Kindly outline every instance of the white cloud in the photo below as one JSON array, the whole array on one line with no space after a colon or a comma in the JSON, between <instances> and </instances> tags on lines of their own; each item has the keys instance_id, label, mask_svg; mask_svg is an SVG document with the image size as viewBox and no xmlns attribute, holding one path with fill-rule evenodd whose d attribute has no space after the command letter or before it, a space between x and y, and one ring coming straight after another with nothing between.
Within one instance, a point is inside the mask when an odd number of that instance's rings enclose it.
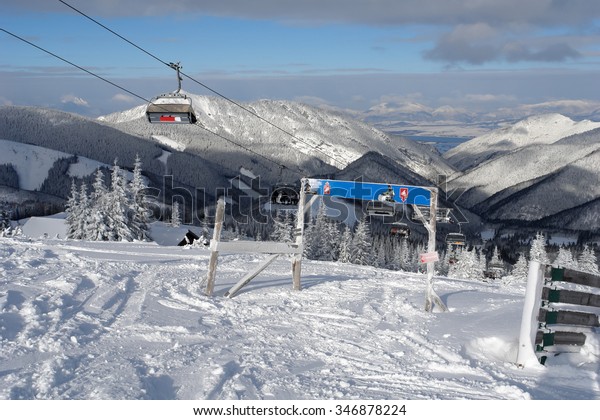
<instances>
[{"instance_id":1,"label":"white cloud","mask_svg":"<svg viewBox=\"0 0 600 420\"><path fill-rule=\"evenodd\" d=\"M492 94L465 94L465 100L471 102L498 102L515 101L518 99L514 95Z\"/></svg>"},{"instance_id":2,"label":"white cloud","mask_svg":"<svg viewBox=\"0 0 600 420\"><path fill-rule=\"evenodd\" d=\"M66 104L73 104L79 106L85 107L89 107L89 103L85 100L72 94L64 94L60 99L61 103Z\"/></svg>"},{"instance_id":3,"label":"white cloud","mask_svg":"<svg viewBox=\"0 0 600 420\"><path fill-rule=\"evenodd\" d=\"M116 102L128 103L132 103L136 102L136 99L132 96L120 93L116 93L111 99Z\"/></svg>"}]
</instances>

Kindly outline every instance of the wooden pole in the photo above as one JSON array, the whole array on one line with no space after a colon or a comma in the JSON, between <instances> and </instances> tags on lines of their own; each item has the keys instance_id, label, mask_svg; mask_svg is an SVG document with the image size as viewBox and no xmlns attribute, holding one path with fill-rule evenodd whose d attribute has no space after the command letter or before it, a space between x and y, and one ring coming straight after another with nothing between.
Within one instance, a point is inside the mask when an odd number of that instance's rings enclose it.
<instances>
[{"instance_id":1,"label":"wooden pole","mask_svg":"<svg viewBox=\"0 0 600 420\"><path fill-rule=\"evenodd\" d=\"M211 296L214 290L216 270L218 257L218 243L220 240L224 217L225 203L224 198L220 197L217 202L214 228L213 235L210 246L211 250L211 254L209 262L206 291L206 296Z\"/></svg>"},{"instance_id":2,"label":"wooden pole","mask_svg":"<svg viewBox=\"0 0 600 420\"><path fill-rule=\"evenodd\" d=\"M304 177L301 182L297 216L296 235L295 242L301 253L294 254L292 259L293 290L301 290L301 268L302 254L303 238L305 215L305 200L306 196L305 192L307 181Z\"/></svg>"},{"instance_id":3,"label":"wooden pole","mask_svg":"<svg viewBox=\"0 0 600 420\"><path fill-rule=\"evenodd\" d=\"M270 265L274 260L278 258L282 254L276 254L272 255L266 260L253 272L249 273L237 283L227 292L225 293L225 297L233 298L235 294L245 286L260 273Z\"/></svg>"},{"instance_id":4,"label":"wooden pole","mask_svg":"<svg viewBox=\"0 0 600 420\"><path fill-rule=\"evenodd\" d=\"M435 252L436 242L436 223L437 201L437 189L430 189L430 214L427 228L428 232L428 245L427 252ZM435 266L433 261L432 262L427 263L427 289L425 307L426 312L431 312L433 305L433 278Z\"/></svg>"},{"instance_id":5,"label":"wooden pole","mask_svg":"<svg viewBox=\"0 0 600 420\"><path fill-rule=\"evenodd\" d=\"M430 210L429 221L423 221L428 231L428 253L432 253L436 251L436 235L437 213L437 208L438 192L437 188L430 188ZM448 309L441 299L433 289L433 280L435 268L435 262L427 262L427 288L425 305L425 309L427 312L431 312L434 304L440 307L440 309L444 312L448 311Z\"/></svg>"}]
</instances>

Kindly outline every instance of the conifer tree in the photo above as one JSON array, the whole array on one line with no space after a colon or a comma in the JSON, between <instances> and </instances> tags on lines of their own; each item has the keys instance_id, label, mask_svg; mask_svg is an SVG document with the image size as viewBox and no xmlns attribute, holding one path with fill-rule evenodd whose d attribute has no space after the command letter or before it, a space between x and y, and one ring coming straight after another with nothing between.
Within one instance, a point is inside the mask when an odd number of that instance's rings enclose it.
<instances>
[{"instance_id":1,"label":"conifer tree","mask_svg":"<svg viewBox=\"0 0 600 420\"><path fill-rule=\"evenodd\" d=\"M82 182L79 193L79 203L78 205L80 212L79 216L77 220L77 225L74 234L74 239L87 239L88 235L89 227L91 222L92 210L90 207L90 202L87 189L87 186L85 182Z\"/></svg>"},{"instance_id":2,"label":"conifer tree","mask_svg":"<svg viewBox=\"0 0 600 420\"><path fill-rule=\"evenodd\" d=\"M515 279L525 281L528 275L528 263L526 257L520 254L514 266L511 274Z\"/></svg>"},{"instance_id":3,"label":"conifer tree","mask_svg":"<svg viewBox=\"0 0 600 420\"><path fill-rule=\"evenodd\" d=\"M171 213L171 225L174 227L179 227L181 224L181 214L179 208L179 202L175 201L174 201L172 206Z\"/></svg>"},{"instance_id":4,"label":"conifer tree","mask_svg":"<svg viewBox=\"0 0 600 420\"><path fill-rule=\"evenodd\" d=\"M146 187L142 174L142 169L141 160L138 155L136 158L133 170L133 178L129 185L130 215L129 213L130 227L135 239L143 241L146 241L150 239L149 230L149 208L144 191Z\"/></svg>"},{"instance_id":5,"label":"conifer tree","mask_svg":"<svg viewBox=\"0 0 600 420\"><path fill-rule=\"evenodd\" d=\"M562 268L568 268L572 269L576 268L576 264L572 253L565 246L561 246L559 250L558 254L552 265L553 267Z\"/></svg>"},{"instance_id":6,"label":"conifer tree","mask_svg":"<svg viewBox=\"0 0 600 420\"><path fill-rule=\"evenodd\" d=\"M372 246L372 242L366 216L366 214L359 222L356 228L352 242L350 262L361 265L372 265L373 261Z\"/></svg>"},{"instance_id":7,"label":"conifer tree","mask_svg":"<svg viewBox=\"0 0 600 420\"><path fill-rule=\"evenodd\" d=\"M451 277L467 279L483 279L483 272L480 259L475 249L469 251L463 248L459 252L457 256L458 257L456 262L450 266L449 273L448 275Z\"/></svg>"},{"instance_id":8,"label":"conifer tree","mask_svg":"<svg viewBox=\"0 0 600 420\"><path fill-rule=\"evenodd\" d=\"M120 168L117 164L117 160L115 158L111 173L111 188L108 193L106 202L107 212L107 220L108 240L115 241L132 241L134 237L128 223L128 217L130 206L126 189L125 179Z\"/></svg>"},{"instance_id":9,"label":"conifer tree","mask_svg":"<svg viewBox=\"0 0 600 420\"><path fill-rule=\"evenodd\" d=\"M303 247L303 256L308 259L314 259L318 253L318 233L315 228L315 218L310 218L307 225L304 230Z\"/></svg>"},{"instance_id":10,"label":"conifer tree","mask_svg":"<svg viewBox=\"0 0 600 420\"><path fill-rule=\"evenodd\" d=\"M107 241L111 239L111 235L108 229L109 221L108 222L109 217L108 194L107 196L108 191L104 182L104 175L100 168L96 172L95 180L92 186L92 191L90 199L91 203L91 207L90 216L85 239L96 241Z\"/></svg>"},{"instance_id":11,"label":"conifer tree","mask_svg":"<svg viewBox=\"0 0 600 420\"><path fill-rule=\"evenodd\" d=\"M67 200L65 210L67 214L66 220L67 230L66 234L68 239L80 239L80 237L77 237L77 230L81 213L79 198L79 193L76 186L74 178L71 184L70 194Z\"/></svg>"},{"instance_id":12,"label":"conifer tree","mask_svg":"<svg viewBox=\"0 0 600 420\"><path fill-rule=\"evenodd\" d=\"M340 241L338 261L345 263L350 262L351 256L351 250L353 238L353 234L351 229L344 223Z\"/></svg>"},{"instance_id":13,"label":"conifer tree","mask_svg":"<svg viewBox=\"0 0 600 420\"><path fill-rule=\"evenodd\" d=\"M270 235L270 239L277 242L284 242L291 243L293 240L292 231L293 233L293 222L292 217L289 211L278 211L276 215L273 220L274 224L274 230Z\"/></svg>"},{"instance_id":14,"label":"conifer tree","mask_svg":"<svg viewBox=\"0 0 600 420\"><path fill-rule=\"evenodd\" d=\"M546 241L545 236L541 233L537 233L536 238L532 242L530 253L530 261L536 261L542 264L549 264L550 262L546 250Z\"/></svg>"},{"instance_id":15,"label":"conifer tree","mask_svg":"<svg viewBox=\"0 0 600 420\"><path fill-rule=\"evenodd\" d=\"M379 239L374 247L375 251L376 251L374 265L379 268L386 268L386 261L385 242L380 239Z\"/></svg>"},{"instance_id":16,"label":"conifer tree","mask_svg":"<svg viewBox=\"0 0 600 420\"><path fill-rule=\"evenodd\" d=\"M449 257L447 252L443 252L440 257L438 261L435 264L435 269L438 274L439 275L443 276L447 275L449 268Z\"/></svg>"},{"instance_id":17,"label":"conifer tree","mask_svg":"<svg viewBox=\"0 0 600 420\"><path fill-rule=\"evenodd\" d=\"M326 215L326 206L321 202L316 218L311 222L305 232L305 254L306 258L310 259L328 261L333 261L337 259L338 253L339 240L338 236L337 229L334 223L330 221Z\"/></svg>"},{"instance_id":18,"label":"conifer tree","mask_svg":"<svg viewBox=\"0 0 600 420\"><path fill-rule=\"evenodd\" d=\"M600 274L600 272L598 268L597 259L593 249L586 244L581 254L578 259L578 270L596 275Z\"/></svg>"},{"instance_id":19,"label":"conifer tree","mask_svg":"<svg viewBox=\"0 0 600 420\"><path fill-rule=\"evenodd\" d=\"M397 248L395 255L397 259L395 265L398 267L396 268L405 271L409 271L411 268L410 263L411 257L410 259L411 252L409 244L407 238L402 238L401 242Z\"/></svg>"},{"instance_id":20,"label":"conifer tree","mask_svg":"<svg viewBox=\"0 0 600 420\"><path fill-rule=\"evenodd\" d=\"M14 233L11 227L10 220L10 216L11 212L7 208L6 204L0 202L0 237L12 236Z\"/></svg>"}]
</instances>

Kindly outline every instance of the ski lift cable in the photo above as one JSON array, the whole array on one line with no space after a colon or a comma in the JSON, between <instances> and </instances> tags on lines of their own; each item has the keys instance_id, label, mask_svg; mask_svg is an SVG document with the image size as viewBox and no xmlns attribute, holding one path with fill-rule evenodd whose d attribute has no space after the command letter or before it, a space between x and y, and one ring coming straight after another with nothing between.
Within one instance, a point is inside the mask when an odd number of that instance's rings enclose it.
<instances>
[{"instance_id":1,"label":"ski lift cable","mask_svg":"<svg viewBox=\"0 0 600 420\"><path fill-rule=\"evenodd\" d=\"M27 40L20 36L1 27L0 30L1 31L59 60L109 84L116 88L125 92L147 103L151 103L153 102L136 93L122 86L64 58L38 45ZM288 167L243 145L235 141L213 131L198 122L194 124L194 125L228 142L233 144L242 149L260 157L280 167L295 173L303 176L304 174L297 170ZM160 104L156 104L155 105L160 106Z\"/></svg>"},{"instance_id":2,"label":"ski lift cable","mask_svg":"<svg viewBox=\"0 0 600 420\"><path fill-rule=\"evenodd\" d=\"M340 164L344 167L348 164L341 161L334 156L329 155L324 151L299 138L292 133L261 116L249 108L211 88L204 83L187 74L180 70L180 74L186 77L214 94L238 107L271 126L282 132L297 141L315 150L330 159ZM71 9L119 38L137 49L153 58L166 66L171 67L171 63L167 62L140 46L124 37L100 22L63 0L57 0Z\"/></svg>"}]
</instances>

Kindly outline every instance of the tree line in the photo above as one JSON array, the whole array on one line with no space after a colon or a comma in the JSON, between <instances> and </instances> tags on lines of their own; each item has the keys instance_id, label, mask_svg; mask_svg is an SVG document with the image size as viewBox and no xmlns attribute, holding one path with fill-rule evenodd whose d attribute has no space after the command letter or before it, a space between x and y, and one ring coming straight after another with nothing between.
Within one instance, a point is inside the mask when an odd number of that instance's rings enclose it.
<instances>
[{"instance_id":1,"label":"tree line","mask_svg":"<svg viewBox=\"0 0 600 420\"><path fill-rule=\"evenodd\" d=\"M131 241L136 240L145 241L150 240L149 227L150 209L144 193L146 186L143 179L140 158L136 157L133 170L133 176L131 182L127 181L121 169L115 160L111 171L109 184L107 185L104 172L100 169L96 171L95 178L89 193L87 184L83 181L79 187L73 180L70 194L66 206L67 239L75 239L97 241Z\"/></svg>"}]
</instances>

